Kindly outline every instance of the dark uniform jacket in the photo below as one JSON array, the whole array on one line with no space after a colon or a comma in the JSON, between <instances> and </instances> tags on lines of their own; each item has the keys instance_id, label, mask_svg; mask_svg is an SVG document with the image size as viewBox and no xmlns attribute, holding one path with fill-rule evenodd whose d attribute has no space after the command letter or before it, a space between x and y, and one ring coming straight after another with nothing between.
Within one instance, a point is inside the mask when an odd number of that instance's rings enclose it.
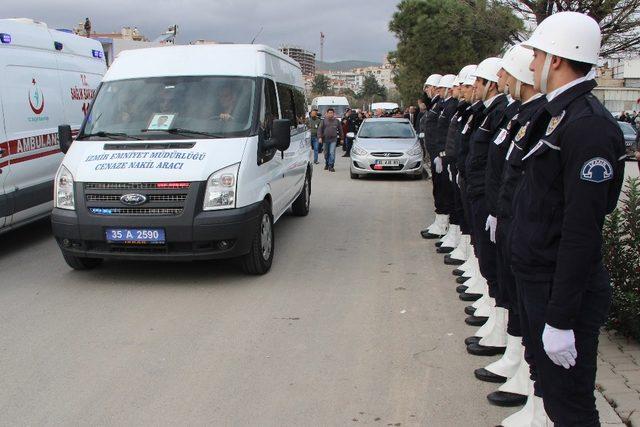
<instances>
[{"instance_id":1,"label":"dark uniform jacket","mask_svg":"<svg viewBox=\"0 0 640 427\"><path fill-rule=\"evenodd\" d=\"M523 175L522 160L524 156L523 146L524 138L529 122L534 114L547 103L546 97L542 95L521 105L517 114L513 118L507 127L504 141L498 144L508 146L499 189L496 208L496 217L501 220L510 220L513 214L512 205L513 197L515 190ZM493 143L498 143L495 138ZM495 137L500 138L501 134Z\"/></svg>"},{"instance_id":2,"label":"dark uniform jacket","mask_svg":"<svg viewBox=\"0 0 640 427\"><path fill-rule=\"evenodd\" d=\"M470 105L467 101L462 101L458 103L455 114L451 119L447 133L445 148L445 154L451 161L456 162L458 143L462 129L462 128L467 121L463 122L465 112Z\"/></svg>"},{"instance_id":3,"label":"dark uniform jacket","mask_svg":"<svg viewBox=\"0 0 640 427\"><path fill-rule=\"evenodd\" d=\"M499 190L504 162L509 145L509 141L505 141L508 132L506 129L511 122L512 118L516 115L520 105L520 101L512 101L506 108L499 124L497 130L488 147L488 151L487 164L485 174L485 194L486 204L489 214L496 217L498 192Z\"/></svg>"},{"instance_id":4,"label":"dark uniform jacket","mask_svg":"<svg viewBox=\"0 0 640 427\"><path fill-rule=\"evenodd\" d=\"M432 100L431 106L421 119L420 128L421 132L424 132L425 136L425 146L432 159L434 158L436 153L435 148L435 132L438 118L442 109L442 102L440 97L436 95Z\"/></svg>"},{"instance_id":5,"label":"dark uniform jacket","mask_svg":"<svg viewBox=\"0 0 640 427\"><path fill-rule=\"evenodd\" d=\"M445 149L449 126L451 122L451 118L455 115L458 103L457 98L450 97L444 101L440 114L437 120L435 146L437 155L443 157Z\"/></svg>"},{"instance_id":6,"label":"dark uniform jacket","mask_svg":"<svg viewBox=\"0 0 640 427\"><path fill-rule=\"evenodd\" d=\"M471 199L476 199L485 195L485 180L487 161L489 146L493 137L497 131L507 105L507 97L503 94L499 94L483 112L484 118L479 127L474 131L469 142L469 153L466 160L466 186L467 196Z\"/></svg>"},{"instance_id":7,"label":"dark uniform jacket","mask_svg":"<svg viewBox=\"0 0 640 427\"><path fill-rule=\"evenodd\" d=\"M572 329L579 312L585 284L595 268L601 268L602 230L605 216L616 207L624 177L624 165L625 147L623 135L615 120L590 91L597 85L593 79L579 83L561 93L536 113L529 126L523 163L525 174L514 196L514 214L511 233L512 268L515 274L527 280L551 282L551 294L546 313L546 323L558 329Z\"/></svg>"},{"instance_id":8,"label":"dark uniform jacket","mask_svg":"<svg viewBox=\"0 0 640 427\"><path fill-rule=\"evenodd\" d=\"M460 123L461 124L456 163L457 169L460 175L466 180L466 163L469 151L469 142L471 136L484 119L484 112L485 108L482 101L475 101L465 112Z\"/></svg>"}]
</instances>

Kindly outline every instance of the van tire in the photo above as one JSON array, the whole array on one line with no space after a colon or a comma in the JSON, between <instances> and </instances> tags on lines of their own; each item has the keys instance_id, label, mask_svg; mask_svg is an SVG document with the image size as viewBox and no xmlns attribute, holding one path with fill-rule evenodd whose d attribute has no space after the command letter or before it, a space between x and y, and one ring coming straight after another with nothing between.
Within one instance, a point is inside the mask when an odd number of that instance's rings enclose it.
<instances>
[{"instance_id":1,"label":"van tire","mask_svg":"<svg viewBox=\"0 0 640 427\"><path fill-rule=\"evenodd\" d=\"M255 275L262 275L266 273L270 270L272 264L274 253L274 246L273 217L269 209L267 203L263 203L260 213L260 218L259 223L252 240L250 250L248 254L244 255L241 259L243 271L248 274ZM265 248L263 242L269 245L268 255L265 259ZM270 244L266 242L267 234Z\"/></svg>"},{"instance_id":2,"label":"van tire","mask_svg":"<svg viewBox=\"0 0 640 427\"><path fill-rule=\"evenodd\" d=\"M63 257L66 262L68 266L75 270L88 270L93 269L100 265L104 261L99 258L92 258L80 257L64 253L63 252Z\"/></svg>"},{"instance_id":3,"label":"van tire","mask_svg":"<svg viewBox=\"0 0 640 427\"><path fill-rule=\"evenodd\" d=\"M293 215L298 216L307 216L310 210L310 206L311 186L310 174L307 172L301 193L292 205L292 211Z\"/></svg>"}]
</instances>

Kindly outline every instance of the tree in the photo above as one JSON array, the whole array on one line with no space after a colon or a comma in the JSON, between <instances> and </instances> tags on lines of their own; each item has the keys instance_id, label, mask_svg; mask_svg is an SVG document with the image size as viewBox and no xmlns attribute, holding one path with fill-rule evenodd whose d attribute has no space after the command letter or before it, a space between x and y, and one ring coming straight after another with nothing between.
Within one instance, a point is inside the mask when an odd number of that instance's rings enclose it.
<instances>
[{"instance_id":1,"label":"tree","mask_svg":"<svg viewBox=\"0 0 640 427\"><path fill-rule=\"evenodd\" d=\"M427 76L434 73L448 73L457 74L462 67L468 64L476 63L490 56L500 55L506 44L517 40L524 28L523 22L506 5L486 0L402 0L389 25L390 29L399 40L396 51L390 53L389 58L396 68L395 82L405 102L409 104L419 97L424 82Z\"/></svg>"},{"instance_id":2,"label":"tree","mask_svg":"<svg viewBox=\"0 0 640 427\"><path fill-rule=\"evenodd\" d=\"M380 85L373 74L369 74L365 76L362 89L358 97L364 100L372 100L376 98L383 100L386 98L387 94L386 88Z\"/></svg>"},{"instance_id":3,"label":"tree","mask_svg":"<svg viewBox=\"0 0 640 427\"><path fill-rule=\"evenodd\" d=\"M326 76L322 74L316 74L313 81L312 86L312 92L316 94L323 95L329 95L332 91L330 79Z\"/></svg>"},{"instance_id":4,"label":"tree","mask_svg":"<svg viewBox=\"0 0 640 427\"><path fill-rule=\"evenodd\" d=\"M506 5L512 8L533 24L538 24L552 14L563 11L574 11L584 13L590 16L599 23L602 33L602 45L601 56L606 57L616 54L640 50L640 0L500 0Z\"/></svg>"}]
</instances>

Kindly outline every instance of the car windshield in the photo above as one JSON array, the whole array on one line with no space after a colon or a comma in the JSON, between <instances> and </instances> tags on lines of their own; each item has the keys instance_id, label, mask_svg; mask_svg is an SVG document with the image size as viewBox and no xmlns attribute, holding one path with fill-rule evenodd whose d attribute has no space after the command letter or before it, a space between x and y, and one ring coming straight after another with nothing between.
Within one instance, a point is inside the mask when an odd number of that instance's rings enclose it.
<instances>
[{"instance_id":1,"label":"car windshield","mask_svg":"<svg viewBox=\"0 0 640 427\"><path fill-rule=\"evenodd\" d=\"M621 129L625 135L630 135L634 136L636 135L636 131L631 124L630 124L626 122L621 122L619 121L618 123Z\"/></svg>"},{"instance_id":2,"label":"car windshield","mask_svg":"<svg viewBox=\"0 0 640 427\"><path fill-rule=\"evenodd\" d=\"M335 112L335 116L338 117L343 117L347 108L350 108L346 105L318 105L317 108L320 115L324 116L329 108L333 108Z\"/></svg>"},{"instance_id":3,"label":"car windshield","mask_svg":"<svg viewBox=\"0 0 640 427\"><path fill-rule=\"evenodd\" d=\"M255 91L255 79L236 77L203 76L145 78L106 82L101 85L90 113L78 139L86 139L110 137L144 139L209 138L222 138L248 136L252 128Z\"/></svg>"},{"instance_id":4,"label":"car windshield","mask_svg":"<svg viewBox=\"0 0 640 427\"><path fill-rule=\"evenodd\" d=\"M415 134L409 122L387 121L365 121L362 125L358 134L358 138L394 138L398 139L415 138Z\"/></svg>"}]
</instances>

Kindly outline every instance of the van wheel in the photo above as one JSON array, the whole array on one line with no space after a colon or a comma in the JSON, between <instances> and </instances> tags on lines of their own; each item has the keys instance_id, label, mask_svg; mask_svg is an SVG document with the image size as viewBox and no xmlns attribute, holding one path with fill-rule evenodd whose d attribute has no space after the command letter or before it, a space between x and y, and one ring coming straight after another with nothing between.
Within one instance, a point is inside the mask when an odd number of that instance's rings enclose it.
<instances>
[{"instance_id":1,"label":"van wheel","mask_svg":"<svg viewBox=\"0 0 640 427\"><path fill-rule=\"evenodd\" d=\"M259 225L256 231L251 244L250 252L242 257L242 266L245 273L255 275L261 275L267 273L270 269L272 264L274 253L273 217L264 203L261 212L261 217Z\"/></svg>"},{"instance_id":2,"label":"van wheel","mask_svg":"<svg viewBox=\"0 0 640 427\"><path fill-rule=\"evenodd\" d=\"M310 178L309 174L307 172L305 179L302 193L297 198L292 205L292 213L296 216L307 216L309 212L310 208L311 187Z\"/></svg>"},{"instance_id":3,"label":"van wheel","mask_svg":"<svg viewBox=\"0 0 640 427\"><path fill-rule=\"evenodd\" d=\"M80 257L68 254L63 252L63 257L70 268L77 270L88 270L93 269L101 264L104 260L97 258L92 258Z\"/></svg>"}]
</instances>

